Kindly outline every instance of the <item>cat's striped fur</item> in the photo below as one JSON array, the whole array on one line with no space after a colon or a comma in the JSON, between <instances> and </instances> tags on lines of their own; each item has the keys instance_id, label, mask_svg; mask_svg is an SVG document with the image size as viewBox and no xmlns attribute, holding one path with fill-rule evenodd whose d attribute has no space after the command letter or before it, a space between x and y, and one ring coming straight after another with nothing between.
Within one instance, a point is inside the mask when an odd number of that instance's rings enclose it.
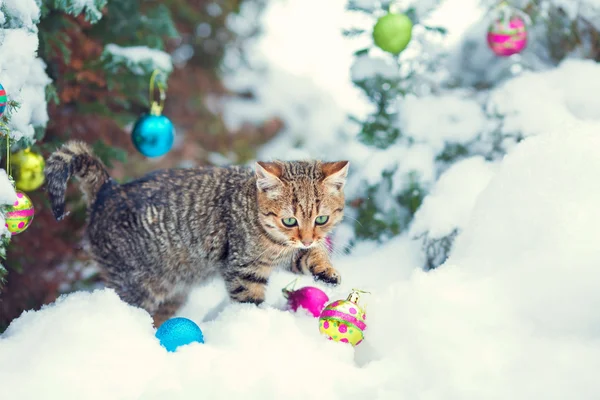
<instances>
[{"instance_id":1,"label":"cat's striped fur","mask_svg":"<svg viewBox=\"0 0 600 400\"><path fill-rule=\"evenodd\" d=\"M257 162L254 170L237 166L225 168L207 167L156 171L130 183L120 184L111 179L102 163L83 142L69 142L50 156L46 164L46 189L56 218L61 220L65 211L64 199L67 182L71 176L77 177L88 204L87 236L92 256L101 266L106 285L115 289L124 301L143 308L153 315L157 324L170 317L184 302L192 285L219 274L225 281L231 300L259 304L264 301L265 289L274 266L281 264L295 272L312 274L317 279L333 284L340 283L340 275L332 266L323 241L326 235L343 218L344 202L343 190L349 162L294 161L290 162ZM328 216L328 221L321 225L315 223L316 216ZM297 225L290 228L283 223L295 217Z\"/></svg>"}]
</instances>

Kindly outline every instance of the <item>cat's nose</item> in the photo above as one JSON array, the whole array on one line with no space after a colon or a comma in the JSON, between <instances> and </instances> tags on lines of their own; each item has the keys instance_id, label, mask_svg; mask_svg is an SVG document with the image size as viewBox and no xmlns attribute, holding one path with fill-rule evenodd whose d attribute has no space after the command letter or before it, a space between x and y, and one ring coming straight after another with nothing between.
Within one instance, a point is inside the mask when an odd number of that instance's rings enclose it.
<instances>
[{"instance_id":1,"label":"cat's nose","mask_svg":"<svg viewBox=\"0 0 600 400\"><path fill-rule=\"evenodd\" d=\"M313 241L312 239L310 240L302 240L303 245L307 247L310 247L308 246L312 245Z\"/></svg>"}]
</instances>

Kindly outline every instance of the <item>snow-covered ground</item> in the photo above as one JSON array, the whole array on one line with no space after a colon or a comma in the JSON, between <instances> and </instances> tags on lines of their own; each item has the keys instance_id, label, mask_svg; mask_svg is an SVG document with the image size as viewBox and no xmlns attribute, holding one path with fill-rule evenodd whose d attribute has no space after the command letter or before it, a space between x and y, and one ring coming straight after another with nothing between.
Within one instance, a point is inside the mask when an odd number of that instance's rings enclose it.
<instances>
[{"instance_id":1,"label":"snow-covered ground","mask_svg":"<svg viewBox=\"0 0 600 400\"><path fill-rule=\"evenodd\" d=\"M493 90L486 106L507 114L503 128L508 132L520 131L529 138L512 148L504 160L490 162L475 156L455 164L438 179L416 216L410 232L381 246L360 242L351 255L336 255L333 260L343 275L343 285L335 289L323 287L332 300L346 297L352 287L372 292L361 297L369 315L365 341L355 348L320 337L317 321L306 314L285 311L281 289L295 277L282 271L273 275L264 307L227 304L223 284L217 280L198 288L178 314L196 321L204 332L205 344L192 344L170 354L158 344L149 314L124 304L111 290L71 294L38 311L25 312L0 338L0 394L7 399L324 399L537 399L597 399L600 393L600 289L600 252L596 241L600 218L600 115L597 97L600 67L592 62L570 60L555 69L537 73L524 73ZM254 56L271 68L266 80L259 81L258 104L230 103L227 112L230 125L279 113L287 122L287 132L262 149L260 158L345 157L352 159L350 191L363 179L376 178L382 155L415 158L411 164L426 172L432 163L424 156L440 145L440 138L472 137L486 124L485 117L461 96L411 98L404 106L412 111L402 124L422 140L420 150L406 154L371 149L353 140L341 147L347 113L364 114L369 106L349 81L353 48L338 33L344 23L343 0L289 0L271 3L265 15L266 36L256 44ZM423 251L413 235L424 231L443 237L456 227L462 229L449 260L435 271L423 272ZM253 85L254 75L239 74L230 86ZM435 134L434 118L449 124ZM306 276L299 285L316 285Z\"/></svg>"}]
</instances>

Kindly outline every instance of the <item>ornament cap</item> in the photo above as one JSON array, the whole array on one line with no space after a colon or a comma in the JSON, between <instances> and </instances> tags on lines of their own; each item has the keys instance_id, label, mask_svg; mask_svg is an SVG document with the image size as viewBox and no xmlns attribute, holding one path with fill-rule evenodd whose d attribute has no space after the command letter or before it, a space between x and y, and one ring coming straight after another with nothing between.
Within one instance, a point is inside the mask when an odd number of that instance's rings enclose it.
<instances>
[{"instance_id":1,"label":"ornament cap","mask_svg":"<svg viewBox=\"0 0 600 400\"><path fill-rule=\"evenodd\" d=\"M154 116L160 116L162 112L162 108L158 103L154 101L151 105L150 111L149 113Z\"/></svg>"},{"instance_id":2,"label":"ornament cap","mask_svg":"<svg viewBox=\"0 0 600 400\"><path fill-rule=\"evenodd\" d=\"M161 115L165 103L166 95L165 89L163 83L157 79L162 73L159 69L155 69L152 74L150 79L149 92L149 100L151 104L150 113L152 115L157 116ZM159 91L159 103L155 99L154 101L155 83Z\"/></svg>"},{"instance_id":3,"label":"ornament cap","mask_svg":"<svg viewBox=\"0 0 600 400\"><path fill-rule=\"evenodd\" d=\"M360 300L360 294L362 293L366 294L370 294L370 292L364 291L357 289L352 289L352 290L348 297L347 296L347 301L349 301L357 305L358 305L358 301Z\"/></svg>"}]
</instances>

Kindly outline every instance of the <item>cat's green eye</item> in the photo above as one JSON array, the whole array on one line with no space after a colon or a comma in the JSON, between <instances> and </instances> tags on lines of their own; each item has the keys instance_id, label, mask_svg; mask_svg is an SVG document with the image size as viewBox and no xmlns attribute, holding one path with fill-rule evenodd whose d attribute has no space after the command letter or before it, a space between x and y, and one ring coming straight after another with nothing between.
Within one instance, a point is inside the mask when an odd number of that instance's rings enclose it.
<instances>
[{"instance_id":1,"label":"cat's green eye","mask_svg":"<svg viewBox=\"0 0 600 400\"><path fill-rule=\"evenodd\" d=\"M284 218L283 220L282 218L282 223L287 227L293 227L297 225L297 220L294 218Z\"/></svg>"},{"instance_id":2,"label":"cat's green eye","mask_svg":"<svg viewBox=\"0 0 600 400\"><path fill-rule=\"evenodd\" d=\"M315 223L318 225L323 225L327 223L329 219L329 216L323 215L322 216L318 216L315 220Z\"/></svg>"}]
</instances>

